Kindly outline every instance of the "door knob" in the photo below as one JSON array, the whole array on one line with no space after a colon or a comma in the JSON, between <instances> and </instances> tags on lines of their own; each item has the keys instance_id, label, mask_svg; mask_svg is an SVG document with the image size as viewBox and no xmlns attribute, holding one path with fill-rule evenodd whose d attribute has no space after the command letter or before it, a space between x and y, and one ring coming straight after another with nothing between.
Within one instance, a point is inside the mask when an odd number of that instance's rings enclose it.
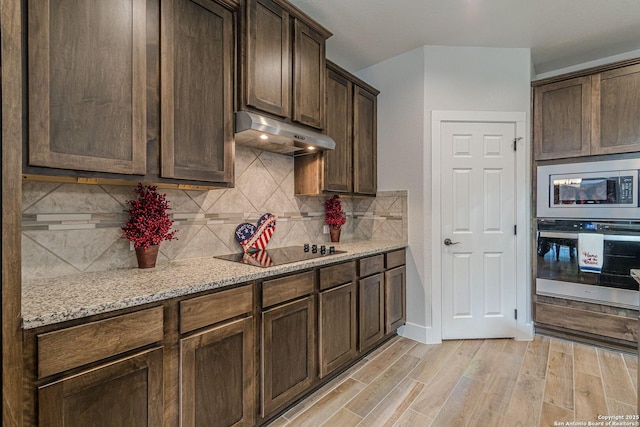
<instances>
[{"instance_id":1,"label":"door knob","mask_svg":"<svg viewBox=\"0 0 640 427\"><path fill-rule=\"evenodd\" d=\"M447 246L452 245L458 244L461 242L451 242L453 241L449 238L446 238L443 243Z\"/></svg>"}]
</instances>

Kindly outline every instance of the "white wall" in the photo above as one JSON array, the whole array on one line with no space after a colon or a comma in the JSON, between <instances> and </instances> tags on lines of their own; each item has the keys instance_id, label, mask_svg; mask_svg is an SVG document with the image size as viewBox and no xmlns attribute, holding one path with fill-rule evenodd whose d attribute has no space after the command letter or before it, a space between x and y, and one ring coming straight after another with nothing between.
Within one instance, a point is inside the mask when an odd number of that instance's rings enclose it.
<instances>
[{"instance_id":1,"label":"white wall","mask_svg":"<svg viewBox=\"0 0 640 427\"><path fill-rule=\"evenodd\" d=\"M378 100L378 190L408 189L409 246L407 254L407 323L417 325L423 329L427 323L427 313L430 317L430 306L426 304L427 298L425 291L425 257L423 241L424 231L424 208L423 199L425 178L423 169L424 147L424 53L422 48L418 48L399 56L395 57L362 71L359 76L381 91ZM414 337L423 341L420 337Z\"/></svg>"},{"instance_id":2,"label":"white wall","mask_svg":"<svg viewBox=\"0 0 640 427\"><path fill-rule=\"evenodd\" d=\"M359 77L381 90L378 107L378 183L380 189L408 189L409 247L407 282L407 326L401 333L424 342L439 342L442 332L433 327L433 307L439 307L440 301L432 301L430 280L431 258L431 112L435 110L466 111L505 111L526 112L529 125L531 65L530 49L516 49L424 46L372 66L357 73Z\"/></svg>"}]
</instances>

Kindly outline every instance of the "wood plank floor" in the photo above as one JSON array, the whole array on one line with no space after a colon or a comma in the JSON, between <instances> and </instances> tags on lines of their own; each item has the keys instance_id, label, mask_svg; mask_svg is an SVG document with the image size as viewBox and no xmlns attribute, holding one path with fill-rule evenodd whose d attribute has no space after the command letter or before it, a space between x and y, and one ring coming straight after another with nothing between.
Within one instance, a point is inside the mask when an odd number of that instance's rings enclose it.
<instances>
[{"instance_id":1,"label":"wood plank floor","mask_svg":"<svg viewBox=\"0 0 640 427\"><path fill-rule=\"evenodd\" d=\"M438 426L559 426L571 421L587 423L601 421L598 416L615 415L636 415L638 356L542 336L536 336L532 342L526 342L503 339L446 341L436 345L425 345L400 337L393 339L271 423L272 427L317 426Z\"/></svg>"}]
</instances>

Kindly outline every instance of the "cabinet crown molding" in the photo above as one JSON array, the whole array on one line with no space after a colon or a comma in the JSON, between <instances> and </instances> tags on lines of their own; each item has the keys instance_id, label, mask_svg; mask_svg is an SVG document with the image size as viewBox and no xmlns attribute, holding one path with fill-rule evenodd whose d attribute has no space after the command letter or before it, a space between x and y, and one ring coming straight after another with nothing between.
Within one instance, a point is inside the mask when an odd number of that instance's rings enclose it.
<instances>
[{"instance_id":1,"label":"cabinet crown molding","mask_svg":"<svg viewBox=\"0 0 640 427\"><path fill-rule=\"evenodd\" d=\"M584 69L551 77L545 79L535 80L531 82L531 88L548 84L562 81L574 78L587 76L619 68L637 64L640 64L640 57L612 63Z\"/></svg>"}]
</instances>

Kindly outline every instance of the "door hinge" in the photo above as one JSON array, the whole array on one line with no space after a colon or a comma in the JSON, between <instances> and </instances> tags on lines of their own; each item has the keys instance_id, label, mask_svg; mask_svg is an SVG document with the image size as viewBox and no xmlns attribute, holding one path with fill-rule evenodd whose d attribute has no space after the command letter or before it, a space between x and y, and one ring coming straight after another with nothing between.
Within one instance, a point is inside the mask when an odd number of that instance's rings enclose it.
<instances>
[{"instance_id":1,"label":"door hinge","mask_svg":"<svg viewBox=\"0 0 640 427\"><path fill-rule=\"evenodd\" d=\"M516 151L517 151L517 142L522 139L524 138L520 137L516 137L518 138L514 138L513 150Z\"/></svg>"},{"instance_id":2,"label":"door hinge","mask_svg":"<svg viewBox=\"0 0 640 427\"><path fill-rule=\"evenodd\" d=\"M518 317L518 314L517 309L514 309L514 315L516 321Z\"/></svg>"},{"instance_id":3,"label":"door hinge","mask_svg":"<svg viewBox=\"0 0 640 427\"><path fill-rule=\"evenodd\" d=\"M514 225L514 235L517 235L517 225Z\"/></svg>"}]
</instances>

